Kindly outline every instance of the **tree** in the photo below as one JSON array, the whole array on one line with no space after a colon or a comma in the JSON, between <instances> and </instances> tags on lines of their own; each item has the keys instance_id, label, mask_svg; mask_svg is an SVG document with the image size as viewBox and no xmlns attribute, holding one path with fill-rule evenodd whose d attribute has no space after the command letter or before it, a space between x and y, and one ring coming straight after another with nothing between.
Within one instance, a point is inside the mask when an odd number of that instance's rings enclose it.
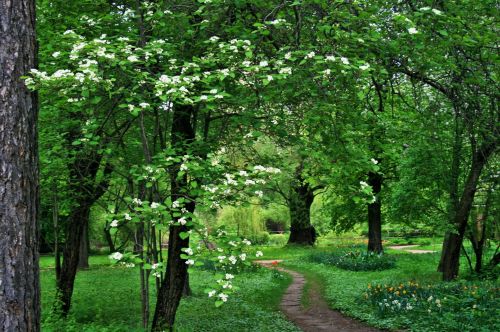
<instances>
[{"instance_id":1,"label":"tree","mask_svg":"<svg viewBox=\"0 0 500 332\"><path fill-rule=\"evenodd\" d=\"M0 86L0 231L0 330L5 331L40 331L40 308L38 236L38 160L37 137L37 101L36 94L29 91L22 79L36 64L35 13L35 4L32 0L12 1L0 0L0 7Z\"/></svg>"}]
</instances>

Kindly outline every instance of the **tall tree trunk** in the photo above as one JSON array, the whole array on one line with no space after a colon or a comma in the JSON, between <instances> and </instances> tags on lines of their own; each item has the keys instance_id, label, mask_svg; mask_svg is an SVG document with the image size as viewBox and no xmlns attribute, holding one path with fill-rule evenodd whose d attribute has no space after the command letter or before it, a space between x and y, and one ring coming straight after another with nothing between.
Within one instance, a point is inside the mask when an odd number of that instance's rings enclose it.
<instances>
[{"instance_id":1,"label":"tall tree trunk","mask_svg":"<svg viewBox=\"0 0 500 332\"><path fill-rule=\"evenodd\" d=\"M88 222L88 218L90 210L91 202L82 202L81 205L74 209L73 210L67 220L66 235L66 239L63 254L63 261L59 278L57 281L58 297L56 305L59 306L60 313L64 316L69 312L75 279L79 261L79 250L83 232Z\"/></svg>"},{"instance_id":2,"label":"tall tree trunk","mask_svg":"<svg viewBox=\"0 0 500 332\"><path fill-rule=\"evenodd\" d=\"M447 246L443 248L444 252L441 260L443 275L443 280L448 281L455 279L458 275L459 269L460 250L462 246L464 236L470 212L481 173L486 163L496 147L496 143L484 143L473 155L471 168L465 184L459 204L454 216L454 224L456 232L450 234L447 242Z\"/></svg>"},{"instance_id":3,"label":"tall tree trunk","mask_svg":"<svg viewBox=\"0 0 500 332\"><path fill-rule=\"evenodd\" d=\"M316 233L315 228L311 225L310 212L311 206L314 200L314 192L310 185L302 177L303 164L301 163L298 167L295 174L295 178L291 185L289 201L289 208L291 224L290 235L288 242L288 244L306 245L314 245L316 238Z\"/></svg>"},{"instance_id":4,"label":"tall tree trunk","mask_svg":"<svg viewBox=\"0 0 500 332\"><path fill-rule=\"evenodd\" d=\"M27 89L21 77L29 74L30 69L36 68L35 10L34 0L0 0L0 217L0 331L40 331L39 250L39 229L37 224L38 210L38 159L37 136L37 96Z\"/></svg>"},{"instance_id":5,"label":"tall tree trunk","mask_svg":"<svg viewBox=\"0 0 500 332\"><path fill-rule=\"evenodd\" d=\"M104 234L106 241L108 245L110 254L116 252L116 248L110 231L110 226L107 225L104 229Z\"/></svg>"},{"instance_id":6,"label":"tall tree trunk","mask_svg":"<svg viewBox=\"0 0 500 332\"><path fill-rule=\"evenodd\" d=\"M75 196L78 205L72 210L67 220L65 232L65 244L63 252L63 261L59 278L57 281L57 297L55 305L56 309L61 316L66 316L70 309L72 293L80 256L80 245L84 230L88 225L91 206L103 195L109 184L108 176L112 171L112 164L106 163L103 172L104 179L96 185L96 175L99 169L102 156L94 154L93 158L76 158L70 170L72 176L70 184Z\"/></svg>"},{"instance_id":7,"label":"tall tree trunk","mask_svg":"<svg viewBox=\"0 0 500 332\"><path fill-rule=\"evenodd\" d=\"M89 221L87 220L86 226L83 228L82 237L80 241L78 268L79 269L88 269L89 267L89 248L90 244L89 237Z\"/></svg>"},{"instance_id":8,"label":"tall tree trunk","mask_svg":"<svg viewBox=\"0 0 500 332\"><path fill-rule=\"evenodd\" d=\"M52 218L53 216L54 238L54 246L55 266L56 280L58 280L60 275L61 267L60 253L59 244L59 206L57 192L57 185L54 185L53 198L53 213Z\"/></svg>"},{"instance_id":9,"label":"tall tree trunk","mask_svg":"<svg viewBox=\"0 0 500 332\"><path fill-rule=\"evenodd\" d=\"M455 122L454 137L451 166L449 194L448 215L448 220L450 225L453 225L455 213L458 209L459 199L458 190L460 174L460 167L462 155L462 142L463 128L459 120L459 110L454 106L454 120ZM448 230L445 232L440 261L438 268L438 272L443 272L443 262L445 250L448 245L452 231Z\"/></svg>"},{"instance_id":10,"label":"tall tree trunk","mask_svg":"<svg viewBox=\"0 0 500 332\"><path fill-rule=\"evenodd\" d=\"M368 235L368 251L371 252L380 253L383 251L382 240L382 227L381 204L381 199L380 194L383 181L383 176L378 173L370 172L368 175L368 184L372 187L373 193L376 198L375 202L368 204L368 224L369 228Z\"/></svg>"},{"instance_id":11,"label":"tall tree trunk","mask_svg":"<svg viewBox=\"0 0 500 332\"><path fill-rule=\"evenodd\" d=\"M182 253L181 249L189 246L189 237L182 239L180 233L190 230L185 226L171 226L170 228L166 274L159 291L152 326L152 331L171 331L174 325L176 312L182 296L186 281L188 267L185 260L180 257ZM178 155L183 155L188 153L188 148L195 139L195 134L192 123L192 118L194 111L193 105L175 105L174 109L172 127L172 146L175 148ZM195 197L189 197L188 190L188 180L186 175L180 178L176 177L181 165L177 165L171 174L171 198L173 202L182 196L188 200L184 207L191 213L195 211Z\"/></svg>"}]
</instances>

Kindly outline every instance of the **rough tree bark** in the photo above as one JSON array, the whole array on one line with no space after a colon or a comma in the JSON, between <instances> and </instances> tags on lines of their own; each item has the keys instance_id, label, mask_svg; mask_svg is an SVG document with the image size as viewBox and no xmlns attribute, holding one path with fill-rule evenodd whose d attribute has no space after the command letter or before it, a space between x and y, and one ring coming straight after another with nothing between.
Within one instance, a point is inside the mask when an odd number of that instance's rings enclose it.
<instances>
[{"instance_id":1,"label":"rough tree bark","mask_svg":"<svg viewBox=\"0 0 500 332\"><path fill-rule=\"evenodd\" d=\"M33 0L0 0L0 235L0 331L40 331L40 305L38 253L38 160L37 137L37 104L36 95L27 89L21 77L29 74L30 68L36 68L35 5Z\"/></svg>"},{"instance_id":2,"label":"rough tree bark","mask_svg":"<svg viewBox=\"0 0 500 332\"><path fill-rule=\"evenodd\" d=\"M179 256L182 254L181 248L189 247L189 237L182 239L179 233L188 231L187 226L171 226L169 230L169 240L166 275L161 285L158 295L152 326L152 331L171 331L174 325L176 313L186 283L188 266L184 263L187 262ZM180 156L188 153L188 147L195 139L195 132L193 128L192 121L194 110L193 106L189 105L175 105L174 109L172 122L171 137L172 145ZM174 201L181 197L188 198L185 207L191 214L195 209L195 197L189 197L187 192L188 180L186 175L181 178L176 177L180 165L171 172L171 199Z\"/></svg>"},{"instance_id":3,"label":"rough tree bark","mask_svg":"<svg viewBox=\"0 0 500 332\"><path fill-rule=\"evenodd\" d=\"M383 177L380 173L370 172L368 175L368 184L372 187L373 193L376 197L376 201L372 203L368 204L368 224L369 228L368 233L368 251L371 252L380 253L383 251L382 240L382 228L381 203L380 194L382 186L383 181Z\"/></svg>"},{"instance_id":4,"label":"rough tree bark","mask_svg":"<svg viewBox=\"0 0 500 332\"><path fill-rule=\"evenodd\" d=\"M302 177L303 164L302 163L296 168L295 177L291 184L289 202L288 202L291 221L290 238L289 236L288 244L306 245L314 245L316 238L316 233L315 229L311 223L310 214L311 206L314 200L314 189Z\"/></svg>"}]
</instances>

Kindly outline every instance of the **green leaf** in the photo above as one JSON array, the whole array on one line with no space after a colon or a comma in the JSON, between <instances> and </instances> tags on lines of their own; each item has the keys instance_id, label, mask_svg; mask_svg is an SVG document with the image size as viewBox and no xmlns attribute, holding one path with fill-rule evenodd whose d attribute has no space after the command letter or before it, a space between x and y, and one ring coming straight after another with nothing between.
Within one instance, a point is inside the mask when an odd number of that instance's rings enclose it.
<instances>
[{"instance_id":1,"label":"green leaf","mask_svg":"<svg viewBox=\"0 0 500 332\"><path fill-rule=\"evenodd\" d=\"M187 232L180 232L179 235L180 238L184 240L185 239L189 237L191 235Z\"/></svg>"}]
</instances>

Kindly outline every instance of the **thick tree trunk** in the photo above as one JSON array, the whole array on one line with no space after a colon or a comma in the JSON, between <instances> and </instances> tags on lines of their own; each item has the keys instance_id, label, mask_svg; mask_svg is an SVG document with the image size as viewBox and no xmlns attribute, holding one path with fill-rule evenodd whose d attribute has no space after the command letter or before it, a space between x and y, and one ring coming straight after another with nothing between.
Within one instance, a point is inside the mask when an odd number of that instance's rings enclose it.
<instances>
[{"instance_id":1,"label":"thick tree trunk","mask_svg":"<svg viewBox=\"0 0 500 332\"><path fill-rule=\"evenodd\" d=\"M80 241L79 256L78 269L88 269L89 267L89 249L90 245L89 234L89 228L88 219L86 225L83 229L82 236Z\"/></svg>"},{"instance_id":2,"label":"thick tree trunk","mask_svg":"<svg viewBox=\"0 0 500 332\"><path fill-rule=\"evenodd\" d=\"M158 294L154 317L152 327L152 331L171 331L174 325L176 313L178 307L186 284L187 274L188 267L185 260L180 257L182 253L181 249L189 246L189 237L182 239L179 233L189 231L188 227L184 226L171 226L169 229L169 241L166 273ZM177 149L177 154L182 155L189 153L188 149L190 144L195 140L195 134L192 123L192 117L195 111L191 105L175 105L174 109L172 127L172 146ZM191 213L195 211L195 197L190 197L188 191L188 180L186 175L179 179L177 175L180 165L177 165L171 174L171 198L173 202L182 196L188 200L184 207Z\"/></svg>"},{"instance_id":3,"label":"thick tree trunk","mask_svg":"<svg viewBox=\"0 0 500 332\"><path fill-rule=\"evenodd\" d=\"M311 206L314 200L314 192L308 183L303 179L301 174L303 166L301 165L297 168L294 181L292 182L289 201L289 208L291 224L290 235L288 242L288 244L304 245L314 245L316 238L316 233L315 228L311 225L310 212Z\"/></svg>"},{"instance_id":4,"label":"thick tree trunk","mask_svg":"<svg viewBox=\"0 0 500 332\"><path fill-rule=\"evenodd\" d=\"M38 160L37 137L37 104L36 95L27 89L21 77L29 74L29 70L36 67L35 10L34 0L0 0L0 235L0 331L40 331L39 255L38 250L39 229L37 224L38 210Z\"/></svg>"},{"instance_id":5,"label":"thick tree trunk","mask_svg":"<svg viewBox=\"0 0 500 332\"><path fill-rule=\"evenodd\" d=\"M454 225L456 229L456 233L451 233L443 245L447 244L443 249L441 264L443 275L443 280L448 281L455 279L458 275L459 269L460 250L462 245L465 232L470 212L480 176L484 166L496 147L496 143L492 143L484 145L474 153L472 163L471 169L467 178L459 204L454 217Z\"/></svg>"},{"instance_id":6,"label":"thick tree trunk","mask_svg":"<svg viewBox=\"0 0 500 332\"><path fill-rule=\"evenodd\" d=\"M378 173L370 172L368 175L368 184L372 187L373 193L376 198L375 202L368 204L368 224L369 228L368 235L368 251L371 252L380 253L383 251L382 240L382 227L381 204L381 198L380 196L383 179L382 175Z\"/></svg>"}]
</instances>

